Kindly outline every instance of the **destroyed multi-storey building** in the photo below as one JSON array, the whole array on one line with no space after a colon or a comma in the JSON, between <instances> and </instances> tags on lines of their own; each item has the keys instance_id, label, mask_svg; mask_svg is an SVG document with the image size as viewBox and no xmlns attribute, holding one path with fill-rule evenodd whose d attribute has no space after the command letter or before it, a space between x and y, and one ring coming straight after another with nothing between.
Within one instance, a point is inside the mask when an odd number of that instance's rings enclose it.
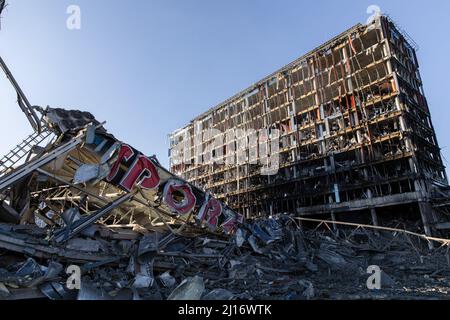
<instances>
[{"instance_id":1,"label":"destroyed multi-storey building","mask_svg":"<svg viewBox=\"0 0 450 320\"><path fill-rule=\"evenodd\" d=\"M328 217L333 220L359 219L382 225L383 219L404 213L422 220L428 234L434 226L446 227L446 219L439 216L431 203L434 195L446 192L448 182L422 84L416 52L417 46L410 36L388 16L380 16L367 25L359 24L355 26L194 119L188 125L170 134L170 168L172 172L207 190L247 217L265 216L286 212L304 216L312 215ZM272 167L276 169L269 173L263 170Z\"/></svg>"}]
</instances>

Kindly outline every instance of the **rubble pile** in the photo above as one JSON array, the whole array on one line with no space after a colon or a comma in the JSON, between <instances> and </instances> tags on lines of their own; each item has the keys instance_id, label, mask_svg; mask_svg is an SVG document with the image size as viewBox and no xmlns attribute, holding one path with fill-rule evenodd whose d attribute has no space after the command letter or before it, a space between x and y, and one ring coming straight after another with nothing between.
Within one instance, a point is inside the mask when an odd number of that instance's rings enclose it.
<instances>
[{"instance_id":1,"label":"rubble pile","mask_svg":"<svg viewBox=\"0 0 450 320\"><path fill-rule=\"evenodd\" d=\"M96 224L89 230L63 244L58 245L49 243L43 230L37 226L0 224L0 296L4 299L34 299L38 298L94 300L189 299L220 300L263 299L377 299L392 298L403 299L446 298L450 287L450 268L447 247L443 246L430 252L425 241L404 234L380 231L340 229L336 232L329 230L302 230L292 217L285 215L244 223L233 236L208 232L194 226L186 228L178 234L162 229L157 232L150 232L139 226L110 227ZM368 277L367 268L372 265L378 266L382 271L380 290L369 290L366 285ZM80 289L70 290L70 266L79 266L81 273Z\"/></svg>"},{"instance_id":2,"label":"rubble pile","mask_svg":"<svg viewBox=\"0 0 450 320\"><path fill-rule=\"evenodd\" d=\"M0 163L0 299L77 299L81 300L202 299L333 299L445 297L449 288L448 239L425 239L401 231L373 230L365 228L332 228L309 230L300 228L300 219L288 214L246 221L243 216L208 193L174 175L162 167L155 156L147 156L112 136L90 113L72 110L46 108L37 110L42 114L40 129L11 151ZM380 269L380 290L368 290L368 266ZM442 246L430 252L425 240L436 242Z\"/></svg>"}]
</instances>

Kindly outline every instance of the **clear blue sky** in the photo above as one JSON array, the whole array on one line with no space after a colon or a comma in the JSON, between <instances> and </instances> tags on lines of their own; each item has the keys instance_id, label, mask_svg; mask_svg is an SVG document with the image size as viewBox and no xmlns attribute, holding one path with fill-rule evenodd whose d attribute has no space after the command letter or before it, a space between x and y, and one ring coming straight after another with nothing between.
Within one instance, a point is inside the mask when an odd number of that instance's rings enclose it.
<instances>
[{"instance_id":1,"label":"clear blue sky","mask_svg":"<svg viewBox=\"0 0 450 320\"><path fill-rule=\"evenodd\" d=\"M7 0L10 4L3 15L0 37L0 53L7 62L33 104L57 107L76 108L92 112L101 121L107 121L107 127L110 132L149 155L156 154L163 164L167 166L167 134L185 124L195 116L222 101L355 24L367 21L367 6L375 4L388 13L421 45L418 54L426 94L429 101L435 128L444 157L450 161L450 36L450 1L350 0L333 1L213 0L138 0L128 1L106 0ZM4 153L33 130L15 104L15 95L5 78L0 75L0 155ZM66 8L72 4L79 5L82 11L82 30L71 31L66 28Z\"/></svg>"}]
</instances>

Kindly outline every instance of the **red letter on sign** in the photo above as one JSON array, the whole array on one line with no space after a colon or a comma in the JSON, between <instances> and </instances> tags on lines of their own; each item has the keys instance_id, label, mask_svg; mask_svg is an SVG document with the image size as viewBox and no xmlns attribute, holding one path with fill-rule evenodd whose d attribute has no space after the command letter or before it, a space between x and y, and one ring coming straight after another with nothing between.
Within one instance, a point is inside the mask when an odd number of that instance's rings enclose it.
<instances>
[{"instance_id":1,"label":"red letter on sign","mask_svg":"<svg viewBox=\"0 0 450 320\"><path fill-rule=\"evenodd\" d=\"M121 164L123 160L128 161L134 156L134 152L131 148L131 147L125 144L123 144L120 149L118 157L111 169L109 174L106 179L109 182L113 180L117 174L119 170L120 164Z\"/></svg>"},{"instance_id":2,"label":"red letter on sign","mask_svg":"<svg viewBox=\"0 0 450 320\"><path fill-rule=\"evenodd\" d=\"M190 186L184 182L173 180L169 180L166 184L163 195L163 199L166 204L177 213L183 215L189 213L195 206L196 202L196 198L192 191ZM182 200L174 200L174 192L178 192L183 196Z\"/></svg>"},{"instance_id":3,"label":"red letter on sign","mask_svg":"<svg viewBox=\"0 0 450 320\"><path fill-rule=\"evenodd\" d=\"M236 227L237 217L236 213L232 212L231 210L227 209L224 214L225 217L225 221L221 224L221 226L226 233L230 233L234 231L235 227Z\"/></svg>"},{"instance_id":4,"label":"red letter on sign","mask_svg":"<svg viewBox=\"0 0 450 320\"><path fill-rule=\"evenodd\" d=\"M201 223L206 219L207 219L207 223L209 227L213 230L217 228L218 221L218 217L222 214L222 206L220 202L216 199L211 197L209 200L204 203L199 212L197 216L197 220Z\"/></svg>"},{"instance_id":5,"label":"red letter on sign","mask_svg":"<svg viewBox=\"0 0 450 320\"><path fill-rule=\"evenodd\" d=\"M143 155L139 155L136 160L132 166L128 171L122 180L120 184L122 187L129 191L137 184L146 189L151 189L155 188L159 185L160 179L156 167L151 160Z\"/></svg>"}]
</instances>

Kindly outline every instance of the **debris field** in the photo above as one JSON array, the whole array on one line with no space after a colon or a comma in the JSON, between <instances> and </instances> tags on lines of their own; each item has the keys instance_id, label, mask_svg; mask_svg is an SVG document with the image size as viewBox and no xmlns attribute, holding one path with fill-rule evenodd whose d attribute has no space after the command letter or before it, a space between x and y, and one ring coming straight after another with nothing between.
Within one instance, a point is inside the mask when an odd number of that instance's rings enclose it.
<instances>
[{"instance_id":1,"label":"debris field","mask_svg":"<svg viewBox=\"0 0 450 320\"><path fill-rule=\"evenodd\" d=\"M316 230L302 230L297 220L287 215L263 220L247 222L232 236L216 234L189 226L182 233L173 233L168 230L150 231L138 225L112 227L95 223L89 232L84 232L61 245L48 244L46 231L35 225L0 224L0 294L2 299L33 299L126 300L165 299L244 300L263 299L303 300L314 299L447 299L450 288L448 250L446 244L430 252L425 240L400 232L375 231L364 228L331 230L323 227ZM379 266L382 271L380 290L368 290L366 283L369 276L366 269L371 265ZM67 284L70 275L66 269L72 265L80 266L81 274L80 290L69 290Z\"/></svg>"}]
</instances>

